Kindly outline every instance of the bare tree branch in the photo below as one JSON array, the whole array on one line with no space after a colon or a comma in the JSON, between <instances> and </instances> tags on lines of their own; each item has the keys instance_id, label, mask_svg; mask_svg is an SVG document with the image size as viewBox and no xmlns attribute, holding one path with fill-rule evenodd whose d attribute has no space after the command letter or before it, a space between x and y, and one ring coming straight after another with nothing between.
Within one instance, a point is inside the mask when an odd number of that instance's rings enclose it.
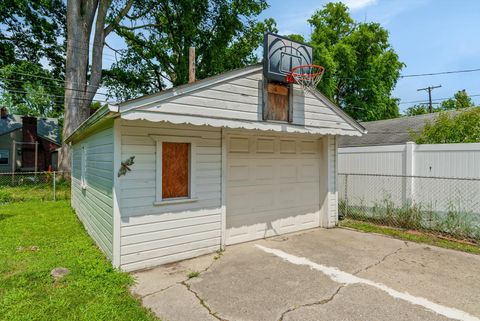
<instances>
[{"instance_id":1,"label":"bare tree branch","mask_svg":"<svg viewBox=\"0 0 480 321\"><path fill-rule=\"evenodd\" d=\"M106 36L110 33L127 14L130 10L134 2L134 0L128 0L125 6L118 14L110 24L107 27L106 26L104 31Z\"/></svg>"}]
</instances>

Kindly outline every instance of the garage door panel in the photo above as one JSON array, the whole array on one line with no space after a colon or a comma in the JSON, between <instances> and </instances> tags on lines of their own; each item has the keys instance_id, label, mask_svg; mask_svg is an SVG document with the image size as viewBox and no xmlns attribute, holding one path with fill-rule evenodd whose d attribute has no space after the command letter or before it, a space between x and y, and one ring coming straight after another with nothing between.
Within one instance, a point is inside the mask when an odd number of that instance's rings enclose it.
<instances>
[{"instance_id":1,"label":"garage door panel","mask_svg":"<svg viewBox=\"0 0 480 321\"><path fill-rule=\"evenodd\" d=\"M301 230L319 226L319 166L320 162L319 157L318 141L286 138L268 138L249 137L250 144L254 143L254 147L249 149L249 153L229 152L228 157L227 207L226 222L227 227L226 236L227 245ZM245 143L239 136L237 142L236 151L240 150L240 144L245 149Z\"/></svg>"},{"instance_id":2,"label":"garage door panel","mask_svg":"<svg viewBox=\"0 0 480 321\"><path fill-rule=\"evenodd\" d=\"M318 226L318 209L313 207L307 208L304 207L300 208L291 208L278 211L270 211L258 212L232 217L227 217L227 226L228 226L226 238L228 244L232 244L277 235L299 231L304 229L313 228Z\"/></svg>"}]
</instances>

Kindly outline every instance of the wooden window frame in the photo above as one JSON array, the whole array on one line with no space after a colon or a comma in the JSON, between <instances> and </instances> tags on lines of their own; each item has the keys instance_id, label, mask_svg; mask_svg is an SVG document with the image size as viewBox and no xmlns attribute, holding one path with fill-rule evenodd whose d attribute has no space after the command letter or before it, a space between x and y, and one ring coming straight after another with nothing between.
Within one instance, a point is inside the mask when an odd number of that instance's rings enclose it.
<instances>
[{"instance_id":1,"label":"wooden window frame","mask_svg":"<svg viewBox=\"0 0 480 321\"><path fill-rule=\"evenodd\" d=\"M198 200L196 196L195 186L196 172L196 142L194 137L159 136L151 136L156 142L156 197L153 205L167 205L172 204L194 202ZM189 192L187 197L169 198L164 199L162 196L162 174L163 156L162 158L163 150L163 142L168 143L189 143L189 175L188 188Z\"/></svg>"}]
</instances>

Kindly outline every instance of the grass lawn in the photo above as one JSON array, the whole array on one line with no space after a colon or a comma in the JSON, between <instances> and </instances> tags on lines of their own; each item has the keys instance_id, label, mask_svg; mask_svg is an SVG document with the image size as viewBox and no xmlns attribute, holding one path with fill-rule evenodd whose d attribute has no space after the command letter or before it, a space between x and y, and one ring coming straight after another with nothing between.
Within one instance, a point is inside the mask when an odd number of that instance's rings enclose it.
<instances>
[{"instance_id":1,"label":"grass lawn","mask_svg":"<svg viewBox=\"0 0 480 321\"><path fill-rule=\"evenodd\" d=\"M128 274L115 271L86 233L71 209L68 201L49 202L32 201L0 205L0 320L156 320L151 313L141 307L139 301L128 293L128 286L132 283L132 279ZM67 267L72 272L60 280L55 282L49 272L56 267Z\"/></svg>"},{"instance_id":2,"label":"grass lawn","mask_svg":"<svg viewBox=\"0 0 480 321\"><path fill-rule=\"evenodd\" d=\"M348 219L339 222L339 226L351 228L365 232L382 234L409 241L428 244L440 247L457 250L480 255L480 247L470 243L446 239L435 235L414 231L400 229L396 228L381 226L366 222Z\"/></svg>"}]
</instances>

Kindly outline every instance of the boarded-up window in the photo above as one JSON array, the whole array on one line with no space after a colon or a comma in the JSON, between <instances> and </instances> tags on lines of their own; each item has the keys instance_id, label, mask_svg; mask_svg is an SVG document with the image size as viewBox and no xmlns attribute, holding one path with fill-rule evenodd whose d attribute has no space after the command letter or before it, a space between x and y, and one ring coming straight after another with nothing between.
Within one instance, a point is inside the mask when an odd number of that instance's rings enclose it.
<instances>
[{"instance_id":1,"label":"boarded-up window","mask_svg":"<svg viewBox=\"0 0 480 321\"><path fill-rule=\"evenodd\" d=\"M287 121L289 120L289 87L284 85L278 84L268 83L266 93L267 94L266 109L266 120Z\"/></svg>"},{"instance_id":2,"label":"boarded-up window","mask_svg":"<svg viewBox=\"0 0 480 321\"><path fill-rule=\"evenodd\" d=\"M189 165L190 143L177 143L163 142L162 147L162 199L185 197L189 197Z\"/></svg>"}]
</instances>

